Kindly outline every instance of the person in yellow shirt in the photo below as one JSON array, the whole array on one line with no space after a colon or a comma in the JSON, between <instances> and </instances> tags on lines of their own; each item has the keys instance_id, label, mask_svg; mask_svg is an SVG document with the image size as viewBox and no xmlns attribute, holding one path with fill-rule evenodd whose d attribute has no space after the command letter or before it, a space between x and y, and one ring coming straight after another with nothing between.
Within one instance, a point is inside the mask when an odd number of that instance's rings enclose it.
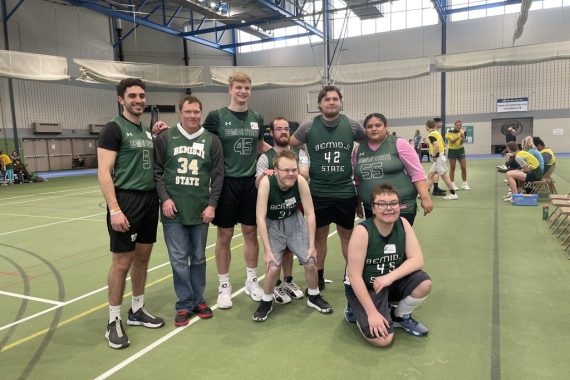
<instances>
[{"instance_id":1,"label":"person in yellow shirt","mask_svg":"<svg viewBox=\"0 0 570 380\"><path fill-rule=\"evenodd\" d=\"M448 157L450 165L450 179L454 190L459 190L454 181L455 174L456 162L459 161L461 170L462 180L461 190L471 190L467 182L467 178L466 159L464 146L465 132L462 128L462 120L456 120L454 124L454 128L446 133L446 138L448 141Z\"/></svg>"},{"instance_id":2,"label":"person in yellow shirt","mask_svg":"<svg viewBox=\"0 0 570 380\"><path fill-rule=\"evenodd\" d=\"M544 160L544 172L546 173L547 170L555 163L556 163L556 159L552 149L546 147L546 146L543 140L539 137L533 137L533 142L537 149L541 154Z\"/></svg>"},{"instance_id":3,"label":"person in yellow shirt","mask_svg":"<svg viewBox=\"0 0 570 380\"><path fill-rule=\"evenodd\" d=\"M530 153L523 150L519 150L516 142L512 141L507 143L507 156L513 156L515 161L519 168L520 169L510 170L506 173L506 177L510 192L507 196L503 198L505 202L512 202L512 194L519 194L517 183L517 181L523 182L530 181L537 181L541 179L543 175L543 171L540 167L539 161Z\"/></svg>"},{"instance_id":4,"label":"person in yellow shirt","mask_svg":"<svg viewBox=\"0 0 570 380\"><path fill-rule=\"evenodd\" d=\"M446 163L447 159L445 155L445 148L441 134L436 129L436 124L434 120L428 120L426 123L426 129L428 132L428 139L429 149L433 162L428 175L428 188L430 188L434 182L435 175L438 174L444 181L450 192L451 193L442 198L445 200L454 200L458 199L458 196L453 188L452 183L447 172L447 168Z\"/></svg>"},{"instance_id":5,"label":"person in yellow shirt","mask_svg":"<svg viewBox=\"0 0 570 380\"><path fill-rule=\"evenodd\" d=\"M0 151L0 158L2 169L2 181L4 181L4 183L13 184L14 178L13 166L12 161L9 156L2 151Z\"/></svg>"}]
</instances>

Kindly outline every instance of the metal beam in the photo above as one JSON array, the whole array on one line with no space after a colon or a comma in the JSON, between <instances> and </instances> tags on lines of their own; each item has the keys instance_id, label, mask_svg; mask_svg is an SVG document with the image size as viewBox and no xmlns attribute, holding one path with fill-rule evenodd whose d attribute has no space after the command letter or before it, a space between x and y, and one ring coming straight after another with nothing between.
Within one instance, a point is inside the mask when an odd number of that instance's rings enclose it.
<instances>
[{"instance_id":1,"label":"metal beam","mask_svg":"<svg viewBox=\"0 0 570 380\"><path fill-rule=\"evenodd\" d=\"M12 9L8 14L4 16L4 21L8 21L11 17L17 10L24 1L25 0L20 0ZM7 0L1 0L4 2Z\"/></svg>"},{"instance_id":2,"label":"metal beam","mask_svg":"<svg viewBox=\"0 0 570 380\"><path fill-rule=\"evenodd\" d=\"M438 15L441 23L443 24L446 22L445 5L446 0L431 0Z\"/></svg>"},{"instance_id":3,"label":"metal beam","mask_svg":"<svg viewBox=\"0 0 570 380\"><path fill-rule=\"evenodd\" d=\"M211 33L231 29L237 29L244 28L250 26L256 26L256 25L281 19L281 16L274 16L272 17L262 19L264 20L259 20L250 21L243 23L235 23L227 24L210 28L201 29L189 32L182 33L183 36L191 36L200 34Z\"/></svg>"},{"instance_id":4,"label":"metal beam","mask_svg":"<svg viewBox=\"0 0 570 380\"><path fill-rule=\"evenodd\" d=\"M244 42L232 44L221 45L221 48L238 47L246 46L251 45L263 43L267 42L271 42L283 40L294 38L310 36L314 34L310 32L306 32L308 33L304 33L295 35L284 36L266 39L247 42Z\"/></svg>"},{"instance_id":5,"label":"metal beam","mask_svg":"<svg viewBox=\"0 0 570 380\"><path fill-rule=\"evenodd\" d=\"M176 37L184 38L190 41L233 54L232 50L226 47L222 48L220 44L199 37L191 36L182 36L182 32L181 32L166 25L159 24L145 19L140 18L135 21L141 25ZM92 10L106 15L124 20L129 22L133 21L132 16L127 12L118 12L114 10L86 0L68 0L68 2L74 5Z\"/></svg>"},{"instance_id":6,"label":"metal beam","mask_svg":"<svg viewBox=\"0 0 570 380\"><path fill-rule=\"evenodd\" d=\"M285 17L290 17L292 22L304 28L313 34L317 35L318 37L323 38L323 32L311 25L304 21L297 18L293 18L296 16L299 17L299 15L293 15L288 11L281 7L268 0L256 0L257 3Z\"/></svg>"},{"instance_id":7,"label":"metal beam","mask_svg":"<svg viewBox=\"0 0 570 380\"><path fill-rule=\"evenodd\" d=\"M480 5L464 7L462 8L446 9L445 11L445 15L448 15L456 13L468 11L472 11L484 9L493 8L501 6L512 5L517 4L521 4L522 0L509 0L499 3L492 3Z\"/></svg>"}]
</instances>

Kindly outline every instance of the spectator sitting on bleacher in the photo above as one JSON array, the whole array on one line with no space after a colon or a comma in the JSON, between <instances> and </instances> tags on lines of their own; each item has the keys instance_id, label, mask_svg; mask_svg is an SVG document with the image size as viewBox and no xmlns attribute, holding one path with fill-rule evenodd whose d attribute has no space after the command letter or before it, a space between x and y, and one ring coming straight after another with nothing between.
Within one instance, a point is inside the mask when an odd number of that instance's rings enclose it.
<instances>
[{"instance_id":1,"label":"spectator sitting on bleacher","mask_svg":"<svg viewBox=\"0 0 570 380\"><path fill-rule=\"evenodd\" d=\"M30 174L27 169L27 165L23 163L18 159L17 158L14 162L14 172L17 176L17 181L19 181L15 183L31 183L33 182Z\"/></svg>"},{"instance_id":2,"label":"spectator sitting on bleacher","mask_svg":"<svg viewBox=\"0 0 570 380\"><path fill-rule=\"evenodd\" d=\"M533 142L537 149L541 154L543 158L544 162L544 168L545 166L544 172L546 172L555 162L556 164L556 159L552 149L546 147L544 141L539 137L533 137Z\"/></svg>"}]
</instances>

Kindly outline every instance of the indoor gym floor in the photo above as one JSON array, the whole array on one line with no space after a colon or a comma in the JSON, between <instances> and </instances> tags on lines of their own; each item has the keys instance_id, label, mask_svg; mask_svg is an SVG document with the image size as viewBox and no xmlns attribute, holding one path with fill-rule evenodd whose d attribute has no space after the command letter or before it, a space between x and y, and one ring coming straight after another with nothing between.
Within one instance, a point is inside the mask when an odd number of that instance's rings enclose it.
<instances>
[{"instance_id":1,"label":"indoor gym floor","mask_svg":"<svg viewBox=\"0 0 570 380\"><path fill-rule=\"evenodd\" d=\"M418 214L415 226L425 256L425 269L434 281L432 294L413 314L430 329L429 337L415 338L398 329L392 346L383 350L366 344L355 327L343 321L344 296L342 278L344 267L337 234L331 229L326 277L333 281L322 294L336 307L333 315L322 315L306 306L305 299L276 307L265 323L254 323L251 318L257 305L242 292L245 274L242 250L243 241L238 229L232 243L233 255L231 279L236 296L231 311L214 310L213 320L194 320L185 328L173 327L175 294L161 227L151 260L145 300L148 309L168 320L164 329L151 330L140 327L126 327L132 345L124 350L110 350L104 337L107 314L106 276L110 262L105 221L105 204L94 175L52 178L48 182L0 187L0 377L4 379L174 378L247 379L356 379L388 377L398 379L567 379L570 368L568 360L570 272L568 256L542 219L542 207L515 207L500 200L506 189L502 176L494 171L500 159L468 159L469 182L473 190L458 192L460 200L447 202L435 196L433 212L428 217ZM215 309L217 282L214 258L215 230L212 225L209 233L206 299ZM570 158L561 158L554 176L559 193L570 192ZM302 268L295 264L295 281L305 287ZM126 293L123 311L125 320L131 293ZM260 256L260 273L264 263Z\"/></svg>"}]
</instances>

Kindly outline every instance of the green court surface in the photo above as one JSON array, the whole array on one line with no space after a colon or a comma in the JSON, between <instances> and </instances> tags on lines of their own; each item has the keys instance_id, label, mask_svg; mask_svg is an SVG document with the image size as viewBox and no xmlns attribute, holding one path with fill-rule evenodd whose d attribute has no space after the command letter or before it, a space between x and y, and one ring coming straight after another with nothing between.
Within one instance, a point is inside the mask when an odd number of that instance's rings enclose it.
<instances>
[{"instance_id":1,"label":"green court surface","mask_svg":"<svg viewBox=\"0 0 570 380\"><path fill-rule=\"evenodd\" d=\"M516 207L501 201L505 191L504 176L494 172L499 160L468 160L470 191L459 191L459 201L447 201L434 196L434 210L429 216L417 215L415 226L425 257L425 269L434 281L432 293L413 315L431 330L427 338L415 338L398 329L392 346L382 349L367 345L355 327L342 319L345 302L342 281L344 266L338 236L331 228L326 277L333 281L322 294L336 308L332 315L321 315L300 299L288 305L276 305L265 323L253 323L252 317L257 305L243 293L245 274L240 229L232 241L231 283L236 294L232 310L216 310L217 280L214 258L215 228L209 228L206 299L214 309L213 320L195 320L183 329L173 325L175 295L161 226L151 260L145 300L148 310L168 320L164 329L151 330L140 327L126 327L132 346L123 350L110 350L104 337L107 315L106 275L110 264L104 202L95 176L55 178L48 182L0 187L0 366L2 379L185 378L230 379L361 379L365 378L418 379L567 379L570 367L567 357L570 280L570 260L542 217L542 203L537 207ZM554 178L559 192L570 192L570 158L559 160ZM305 287L302 268L294 265L295 282ZM128 284L123 309L123 320L131 303ZM260 254L260 277L264 263Z\"/></svg>"}]
</instances>

